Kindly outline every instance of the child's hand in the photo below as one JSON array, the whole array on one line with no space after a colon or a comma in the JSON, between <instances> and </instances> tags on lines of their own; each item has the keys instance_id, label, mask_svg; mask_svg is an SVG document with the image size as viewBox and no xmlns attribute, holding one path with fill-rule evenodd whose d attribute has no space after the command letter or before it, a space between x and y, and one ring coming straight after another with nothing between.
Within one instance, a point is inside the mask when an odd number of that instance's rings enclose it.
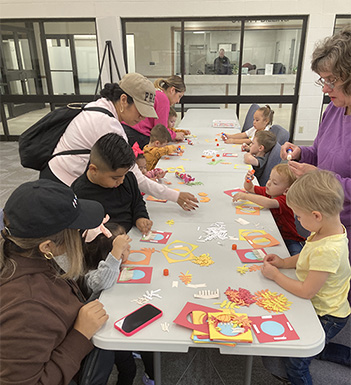
<instances>
[{"instance_id":1,"label":"child's hand","mask_svg":"<svg viewBox=\"0 0 351 385\"><path fill-rule=\"evenodd\" d=\"M275 254L267 254L264 259L264 262L266 262L278 268L283 268L284 266L284 260L277 255Z\"/></svg>"},{"instance_id":2,"label":"child's hand","mask_svg":"<svg viewBox=\"0 0 351 385\"><path fill-rule=\"evenodd\" d=\"M116 237L113 242L113 246L111 252L112 255L118 260L120 260L125 250L129 247L129 243L130 243L132 239L126 234L121 234Z\"/></svg>"},{"instance_id":3,"label":"child's hand","mask_svg":"<svg viewBox=\"0 0 351 385\"><path fill-rule=\"evenodd\" d=\"M138 218L136 221L136 226L142 234L143 235L145 235L149 233L152 227L153 223L152 221L147 218Z\"/></svg>"},{"instance_id":4,"label":"child's hand","mask_svg":"<svg viewBox=\"0 0 351 385\"><path fill-rule=\"evenodd\" d=\"M227 144L235 144L235 139L230 139L230 138L223 141Z\"/></svg>"},{"instance_id":5,"label":"child's hand","mask_svg":"<svg viewBox=\"0 0 351 385\"><path fill-rule=\"evenodd\" d=\"M247 193L245 192L240 192L236 193L233 197L233 202L235 202L239 200L247 200L248 198Z\"/></svg>"},{"instance_id":6,"label":"child's hand","mask_svg":"<svg viewBox=\"0 0 351 385\"><path fill-rule=\"evenodd\" d=\"M109 317L103 307L102 303L97 300L90 302L80 308L79 312L74 325L74 328L88 339L90 340L92 337L101 327L108 319Z\"/></svg>"},{"instance_id":7,"label":"child's hand","mask_svg":"<svg viewBox=\"0 0 351 385\"><path fill-rule=\"evenodd\" d=\"M176 135L175 140L178 141L183 141L185 137L185 134L182 132L177 132Z\"/></svg>"},{"instance_id":8,"label":"child's hand","mask_svg":"<svg viewBox=\"0 0 351 385\"><path fill-rule=\"evenodd\" d=\"M250 183L254 178L254 174L253 170L249 170L246 175L245 177L245 181L248 183Z\"/></svg>"},{"instance_id":9,"label":"child's hand","mask_svg":"<svg viewBox=\"0 0 351 385\"><path fill-rule=\"evenodd\" d=\"M129 243L127 247L122 254L122 258L120 259L122 259L121 263L121 267L120 268L122 267L123 263L125 263L127 261L130 254L130 246Z\"/></svg>"},{"instance_id":10,"label":"child's hand","mask_svg":"<svg viewBox=\"0 0 351 385\"><path fill-rule=\"evenodd\" d=\"M247 143L243 143L241 147L241 151L244 152L249 152L250 148L250 147Z\"/></svg>"},{"instance_id":11,"label":"child's hand","mask_svg":"<svg viewBox=\"0 0 351 385\"><path fill-rule=\"evenodd\" d=\"M169 170L165 170L159 169L161 170L157 170L156 174L158 179L160 179L164 178L168 171Z\"/></svg>"},{"instance_id":12,"label":"child's hand","mask_svg":"<svg viewBox=\"0 0 351 385\"><path fill-rule=\"evenodd\" d=\"M276 277L279 272L278 268L269 263L265 261L264 261L263 265L261 269L262 274L267 278L271 280L275 280Z\"/></svg>"},{"instance_id":13,"label":"child's hand","mask_svg":"<svg viewBox=\"0 0 351 385\"><path fill-rule=\"evenodd\" d=\"M189 130L183 130L183 133L186 135L191 135L191 131Z\"/></svg>"}]
</instances>

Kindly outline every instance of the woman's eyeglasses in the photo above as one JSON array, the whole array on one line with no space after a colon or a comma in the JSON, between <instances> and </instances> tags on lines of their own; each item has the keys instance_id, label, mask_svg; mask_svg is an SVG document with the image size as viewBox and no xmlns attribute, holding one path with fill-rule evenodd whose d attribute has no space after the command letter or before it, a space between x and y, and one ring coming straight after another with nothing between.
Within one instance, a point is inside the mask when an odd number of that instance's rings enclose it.
<instances>
[{"instance_id":1,"label":"woman's eyeglasses","mask_svg":"<svg viewBox=\"0 0 351 385\"><path fill-rule=\"evenodd\" d=\"M327 80L323 78L320 77L316 82L315 80L315 85L320 86L323 88L326 84L332 91L334 89L336 81L340 78L335 77L333 80Z\"/></svg>"}]
</instances>

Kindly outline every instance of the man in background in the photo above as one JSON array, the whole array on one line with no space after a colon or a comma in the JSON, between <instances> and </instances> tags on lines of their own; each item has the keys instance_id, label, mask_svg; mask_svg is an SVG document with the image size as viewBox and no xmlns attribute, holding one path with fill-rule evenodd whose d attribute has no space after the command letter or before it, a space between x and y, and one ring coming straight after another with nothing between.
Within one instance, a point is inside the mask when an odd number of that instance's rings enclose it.
<instances>
[{"instance_id":1,"label":"man in background","mask_svg":"<svg viewBox=\"0 0 351 385\"><path fill-rule=\"evenodd\" d=\"M219 55L214 61L214 73L217 74L230 74L232 73L230 64L230 60L224 55L225 52L223 48L222 47L219 51Z\"/></svg>"}]
</instances>

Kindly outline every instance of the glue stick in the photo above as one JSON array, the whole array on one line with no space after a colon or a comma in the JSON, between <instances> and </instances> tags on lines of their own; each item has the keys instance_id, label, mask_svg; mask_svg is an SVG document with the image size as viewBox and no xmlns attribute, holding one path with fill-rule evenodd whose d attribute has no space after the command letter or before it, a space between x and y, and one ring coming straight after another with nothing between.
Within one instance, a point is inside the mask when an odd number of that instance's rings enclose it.
<instances>
[{"instance_id":1,"label":"glue stick","mask_svg":"<svg viewBox=\"0 0 351 385\"><path fill-rule=\"evenodd\" d=\"M292 154L293 150L292 148L288 148L287 153L287 159L288 161L292 160Z\"/></svg>"},{"instance_id":2,"label":"glue stick","mask_svg":"<svg viewBox=\"0 0 351 385\"><path fill-rule=\"evenodd\" d=\"M228 139L227 135L223 132L221 134L223 139L226 140Z\"/></svg>"},{"instance_id":3,"label":"glue stick","mask_svg":"<svg viewBox=\"0 0 351 385\"><path fill-rule=\"evenodd\" d=\"M248 183L253 180L254 176L253 176L255 172L256 171L252 169L250 172L251 176L247 176L246 181Z\"/></svg>"}]
</instances>

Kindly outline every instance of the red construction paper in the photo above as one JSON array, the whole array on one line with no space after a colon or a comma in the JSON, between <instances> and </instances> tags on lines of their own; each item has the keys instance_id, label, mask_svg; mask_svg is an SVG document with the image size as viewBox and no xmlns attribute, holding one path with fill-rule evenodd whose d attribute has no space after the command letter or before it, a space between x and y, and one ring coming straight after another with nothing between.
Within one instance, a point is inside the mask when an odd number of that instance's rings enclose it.
<instances>
[{"instance_id":1,"label":"red construction paper","mask_svg":"<svg viewBox=\"0 0 351 385\"><path fill-rule=\"evenodd\" d=\"M207 321L207 317L203 318L204 323L202 324L194 324L188 320L188 316L191 312L195 310L202 311L206 313L211 312L218 312L222 310L220 310L208 307L193 303L189 302L187 302L183 309L181 311L173 322L181 326L194 330L200 331L208 334L209 332Z\"/></svg>"},{"instance_id":2,"label":"red construction paper","mask_svg":"<svg viewBox=\"0 0 351 385\"><path fill-rule=\"evenodd\" d=\"M257 338L260 343L273 342L294 340L298 340L299 337L285 315L286 314L279 314L277 315L260 316L254 317L248 317L252 322L252 330L254 331Z\"/></svg>"}]
</instances>

